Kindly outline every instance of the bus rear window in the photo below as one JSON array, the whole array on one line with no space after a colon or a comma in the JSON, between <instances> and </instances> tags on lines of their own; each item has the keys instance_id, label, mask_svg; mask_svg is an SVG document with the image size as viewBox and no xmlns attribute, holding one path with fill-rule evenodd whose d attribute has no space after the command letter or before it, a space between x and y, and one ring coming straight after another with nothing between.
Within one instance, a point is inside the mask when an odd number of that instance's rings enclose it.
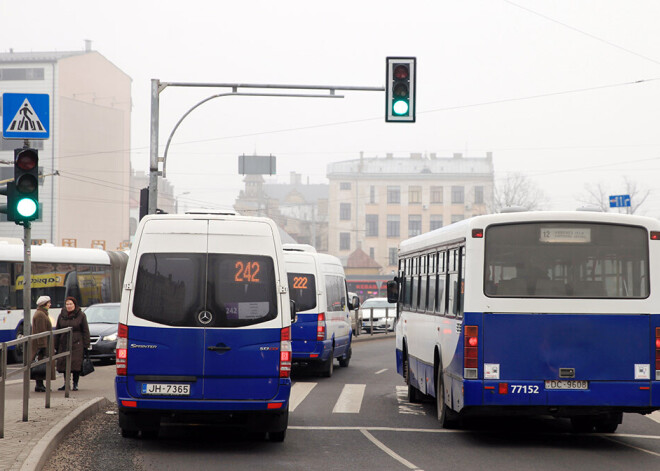
<instances>
[{"instance_id":1,"label":"bus rear window","mask_svg":"<svg viewBox=\"0 0 660 471\"><path fill-rule=\"evenodd\" d=\"M296 309L299 313L313 309L317 306L316 297L315 275L304 273L288 273L288 281L290 294L290 298L296 302Z\"/></svg>"},{"instance_id":2,"label":"bus rear window","mask_svg":"<svg viewBox=\"0 0 660 471\"><path fill-rule=\"evenodd\" d=\"M649 295L648 233L643 227L569 222L536 223L498 225L487 228L485 239L485 260L484 291L487 296L496 297L574 298L645 298Z\"/></svg>"}]
</instances>

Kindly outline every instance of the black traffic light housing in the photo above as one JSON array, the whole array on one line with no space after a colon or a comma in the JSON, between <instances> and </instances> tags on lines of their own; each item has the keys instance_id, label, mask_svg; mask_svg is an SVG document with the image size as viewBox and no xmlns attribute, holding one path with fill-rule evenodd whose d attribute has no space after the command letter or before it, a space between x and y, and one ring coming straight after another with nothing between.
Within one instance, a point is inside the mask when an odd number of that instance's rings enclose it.
<instances>
[{"instance_id":1,"label":"black traffic light housing","mask_svg":"<svg viewBox=\"0 0 660 471\"><path fill-rule=\"evenodd\" d=\"M14 180L13 184L7 186L7 219L20 224L35 220L39 218L39 180L38 149L26 148L14 149Z\"/></svg>"},{"instance_id":2,"label":"black traffic light housing","mask_svg":"<svg viewBox=\"0 0 660 471\"><path fill-rule=\"evenodd\" d=\"M386 57L386 122L415 122L416 118L416 57Z\"/></svg>"}]
</instances>

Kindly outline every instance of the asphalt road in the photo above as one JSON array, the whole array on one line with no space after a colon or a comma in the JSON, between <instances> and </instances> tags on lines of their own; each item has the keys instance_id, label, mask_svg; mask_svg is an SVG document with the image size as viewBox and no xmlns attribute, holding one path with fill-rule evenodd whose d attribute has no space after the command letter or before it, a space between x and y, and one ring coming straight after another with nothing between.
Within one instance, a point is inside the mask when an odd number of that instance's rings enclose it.
<instances>
[{"instance_id":1,"label":"asphalt road","mask_svg":"<svg viewBox=\"0 0 660 471\"><path fill-rule=\"evenodd\" d=\"M178 470L182 469L281 470L408 470L478 469L499 470L605 470L656 469L660 466L660 424L647 417L628 414L615 434L578 435L571 433L570 421L547 418L521 419L501 418L470 421L462 430L443 430L438 427L433 403L411 404L406 402L402 378L394 370L394 338L355 343L349 368L336 367L332 378L321 378L299 371L294 376L289 429L284 443L269 443L261 437L231 433L215 427L199 426L188 427L162 426L158 439L121 439L114 406L88 420L61 445L44 470L51 471L75 469L104 470Z\"/></svg>"}]
</instances>

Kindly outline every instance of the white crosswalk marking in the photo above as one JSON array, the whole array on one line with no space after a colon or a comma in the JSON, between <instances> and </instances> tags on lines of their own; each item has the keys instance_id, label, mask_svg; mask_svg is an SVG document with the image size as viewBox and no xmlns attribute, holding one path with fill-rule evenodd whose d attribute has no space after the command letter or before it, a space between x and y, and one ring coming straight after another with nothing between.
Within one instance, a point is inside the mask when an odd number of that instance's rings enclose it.
<instances>
[{"instance_id":1,"label":"white crosswalk marking","mask_svg":"<svg viewBox=\"0 0 660 471\"><path fill-rule=\"evenodd\" d=\"M420 404L415 404L408 402L407 397L407 386L396 386L397 399L399 407L399 414L418 415L425 415L426 413L422 405Z\"/></svg>"},{"instance_id":2,"label":"white crosswalk marking","mask_svg":"<svg viewBox=\"0 0 660 471\"><path fill-rule=\"evenodd\" d=\"M333 413L359 413L367 384L346 384L343 389L333 409Z\"/></svg>"},{"instance_id":3,"label":"white crosswalk marking","mask_svg":"<svg viewBox=\"0 0 660 471\"><path fill-rule=\"evenodd\" d=\"M293 412L307 396L318 383L313 383L295 382L292 386L290 396L289 408L290 412Z\"/></svg>"}]
</instances>

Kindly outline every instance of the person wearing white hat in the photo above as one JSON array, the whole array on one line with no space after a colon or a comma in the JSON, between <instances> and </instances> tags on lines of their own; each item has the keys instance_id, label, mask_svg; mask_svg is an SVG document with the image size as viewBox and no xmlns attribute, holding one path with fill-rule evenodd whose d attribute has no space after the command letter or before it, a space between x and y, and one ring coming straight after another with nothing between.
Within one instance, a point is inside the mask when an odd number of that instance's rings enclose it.
<instances>
[{"instance_id":1,"label":"person wearing white hat","mask_svg":"<svg viewBox=\"0 0 660 471\"><path fill-rule=\"evenodd\" d=\"M48 310L51 305L51 298L48 296L40 296L37 300L37 309L32 319L32 334L36 334L52 330L52 323L48 314ZM36 360L40 360L47 357L48 337L41 337L32 341L32 350L34 353L32 361ZM44 378L36 379L35 392L45 392ZM54 367L51 373L51 379L55 378Z\"/></svg>"}]
</instances>

